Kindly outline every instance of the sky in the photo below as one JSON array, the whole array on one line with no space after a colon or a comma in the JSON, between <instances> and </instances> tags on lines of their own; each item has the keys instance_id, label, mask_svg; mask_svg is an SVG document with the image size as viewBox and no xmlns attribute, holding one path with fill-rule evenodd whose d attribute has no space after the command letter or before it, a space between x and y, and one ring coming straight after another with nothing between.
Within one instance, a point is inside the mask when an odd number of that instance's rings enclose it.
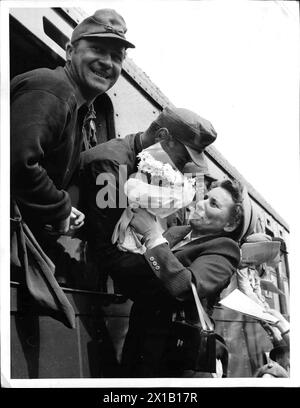
<instances>
[{"instance_id":1,"label":"sky","mask_svg":"<svg viewBox=\"0 0 300 408\"><path fill-rule=\"evenodd\" d=\"M135 49L128 50L128 55L150 78L171 101L174 105L192 110L212 122L218 134L215 146L224 156L253 186L289 224L293 224L293 214L287 201L285 192L288 187L294 189L293 175L299 171L299 23L297 2L249 1L177 1L173 0L147 1L110 1L85 2L81 7L90 14L97 9L106 7L115 8L124 18L128 27L127 38L136 45Z\"/></svg>"}]
</instances>

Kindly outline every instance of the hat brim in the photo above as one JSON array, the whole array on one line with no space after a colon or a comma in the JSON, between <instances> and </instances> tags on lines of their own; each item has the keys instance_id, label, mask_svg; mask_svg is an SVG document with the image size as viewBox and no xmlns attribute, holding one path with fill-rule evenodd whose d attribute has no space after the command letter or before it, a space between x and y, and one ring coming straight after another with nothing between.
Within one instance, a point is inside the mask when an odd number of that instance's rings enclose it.
<instances>
[{"instance_id":1,"label":"hat brim","mask_svg":"<svg viewBox=\"0 0 300 408\"><path fill-rule=\"evenodd\" d=\"M192 161L189 162L184 166L183 171L185 173L193 175L191 176L195 176L199 173L201 173L206 177L208 177L208 169L206 161L206 159L204 163L203 161L203 165L200 166L196 164Z\"/></svg>"},{"instance_id":2,"label":"hat brim","mask_svg":"<svg viewBox=\"0 0 300 408\"><path fill-rule=\"evenodd\" d=\"M125 39L124 39L116 34L112 33L101 33L97 34L90 34L82 35L77 39L84 38L108 38L113 39L119 42L127 48L135 48L135 45L134 45Z\"/></svg>"},{"instance_id":3,"label":"hat brim","mask_svg":"<svg viewBox=\"0 0 300 408\"><path fill-rule=\"evenodd\" d=\"M203 173L208 173L208 168L204 153L203 152L199 152L185 145L184 145L188 152L192 160L197 166L201 168Z\"/></svg>"},{"instance_id":4,"label":"hat brim","mask_svg":"<svg viewBox=\"0 0 300 408\"><path fill-rule=\"evenodd\" d=\"M243 227L240 235L239 240L245 239L246 237L254 232L255 227L257 220L257 213L251 202L247 189L244 186L243 193L243 201L242 205L243 209Z\"/></svg>"}]
</instances>

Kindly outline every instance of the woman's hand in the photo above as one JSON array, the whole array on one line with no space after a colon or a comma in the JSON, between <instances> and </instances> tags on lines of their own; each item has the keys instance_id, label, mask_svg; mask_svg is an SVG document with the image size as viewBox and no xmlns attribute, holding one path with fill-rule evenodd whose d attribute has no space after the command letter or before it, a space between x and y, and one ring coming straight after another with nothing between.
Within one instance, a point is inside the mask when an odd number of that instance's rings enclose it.
<instances>
[{"instance_id":1,"label":"woman's hand","mask_svg":"<svg viewBox=\"0 0 300 408\"><path fill-rule=\"evenodd\" d=\"M142 208L132 208L131 210L133 214L133 217L131 221L131 225L137 233L138 233L144 236L144 237L152 234L156 231L157 223L155 217L152 215L146 210Z\"/></svg>"},{"instance_id":2,"label":"woman's hand","mask_svg":"<svg viewBox=\"0 0 300 408\"><path fill-rule=\"evenodd\" d=\"M151 248L163 242L167 242L162 236L162 230L159 224L154 216L149 213L146 209L140 208L132 208L133 216L130 224L134 229L135 231L143 236L143 240L147 248Z\"/></svg>"}]
</instances>

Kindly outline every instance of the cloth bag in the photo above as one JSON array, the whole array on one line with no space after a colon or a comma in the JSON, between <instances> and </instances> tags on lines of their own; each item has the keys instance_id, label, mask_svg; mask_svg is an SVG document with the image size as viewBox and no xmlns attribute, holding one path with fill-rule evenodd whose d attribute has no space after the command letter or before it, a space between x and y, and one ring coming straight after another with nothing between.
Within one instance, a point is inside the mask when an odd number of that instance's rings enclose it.
<instances>
[{"instance_id":1,"label":"cloth bag","mask_svg":"<svg viewBox=\"0 0 300 408\"><path fill-rule=\"evenodd\" d=\"M16 267L22 272L24 279L24 283L29 293L42 308L44 312L60 321L70 328L75 328L75 313L73 308L54 276L55 268L53 263L40 246L29 228L22 218L17 204L13 201L12 206L11 223L11 266Z\"/></svg>"},{"instance_id":2,"label":"cloth bag","mask_svg":"<svg viewBox=\"0 0 300 408\"><path fill-rule=\"evenodd\" d=\"M179 317L177 312L175 320L171 323L170 332L167 342L165 357L166 363L170 369L179 370L192 370L200 372L207 372L212 373L216 372L216 337L212 323L203 308L200 301L194 284L192 282L192 289L199 317L199 323L193 324L186 322L184 314L182 310Z\"/></svg>"}]
</instances>

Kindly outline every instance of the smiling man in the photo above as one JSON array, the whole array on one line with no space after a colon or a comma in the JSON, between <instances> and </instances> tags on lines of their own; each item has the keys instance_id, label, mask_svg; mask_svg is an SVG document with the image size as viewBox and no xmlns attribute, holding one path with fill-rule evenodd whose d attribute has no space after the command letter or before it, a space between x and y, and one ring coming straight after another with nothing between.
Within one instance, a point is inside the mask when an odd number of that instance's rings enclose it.
<instances>
[{"instance_id":1,"label":"smiling man","mask_svg":"<svg viewBox=\"0 0 300 408\"><path fill-rule=\"evenodd\" d=\"M67 57L70 70L70 74L82 91L83 96L87 102L92 101L97 96L105 92L113 86L119 77L122 68L122 64L125 57L125 48L119 43L114 40L107 38L100 39L92 37L90 38L83 38L67 45Z\"/></svg>"},{"instance_id":2,"label":"smiling man","mask_svg":"<svg viewBox=\"0 0 300 408\"><path fill-rule=\"evenodd\" d=\"M78 164L82 148L96 142L93 132L82 132L86 117L93 113L92 104L96 97L110 89L115 83L120 75L127 48L135 47L124 38L127 30L124 19L113 9L101 9L82 21L73 31L71 39L66 48L66 65L55 69L41 68L16 76L11 83L11 192L12 200L17 203L23 218L31 228L44 250L48 250L53 237L81 227L84 222L84 214L72 207L70 197L66 191Z\"/></svg>"}]
</instances>

